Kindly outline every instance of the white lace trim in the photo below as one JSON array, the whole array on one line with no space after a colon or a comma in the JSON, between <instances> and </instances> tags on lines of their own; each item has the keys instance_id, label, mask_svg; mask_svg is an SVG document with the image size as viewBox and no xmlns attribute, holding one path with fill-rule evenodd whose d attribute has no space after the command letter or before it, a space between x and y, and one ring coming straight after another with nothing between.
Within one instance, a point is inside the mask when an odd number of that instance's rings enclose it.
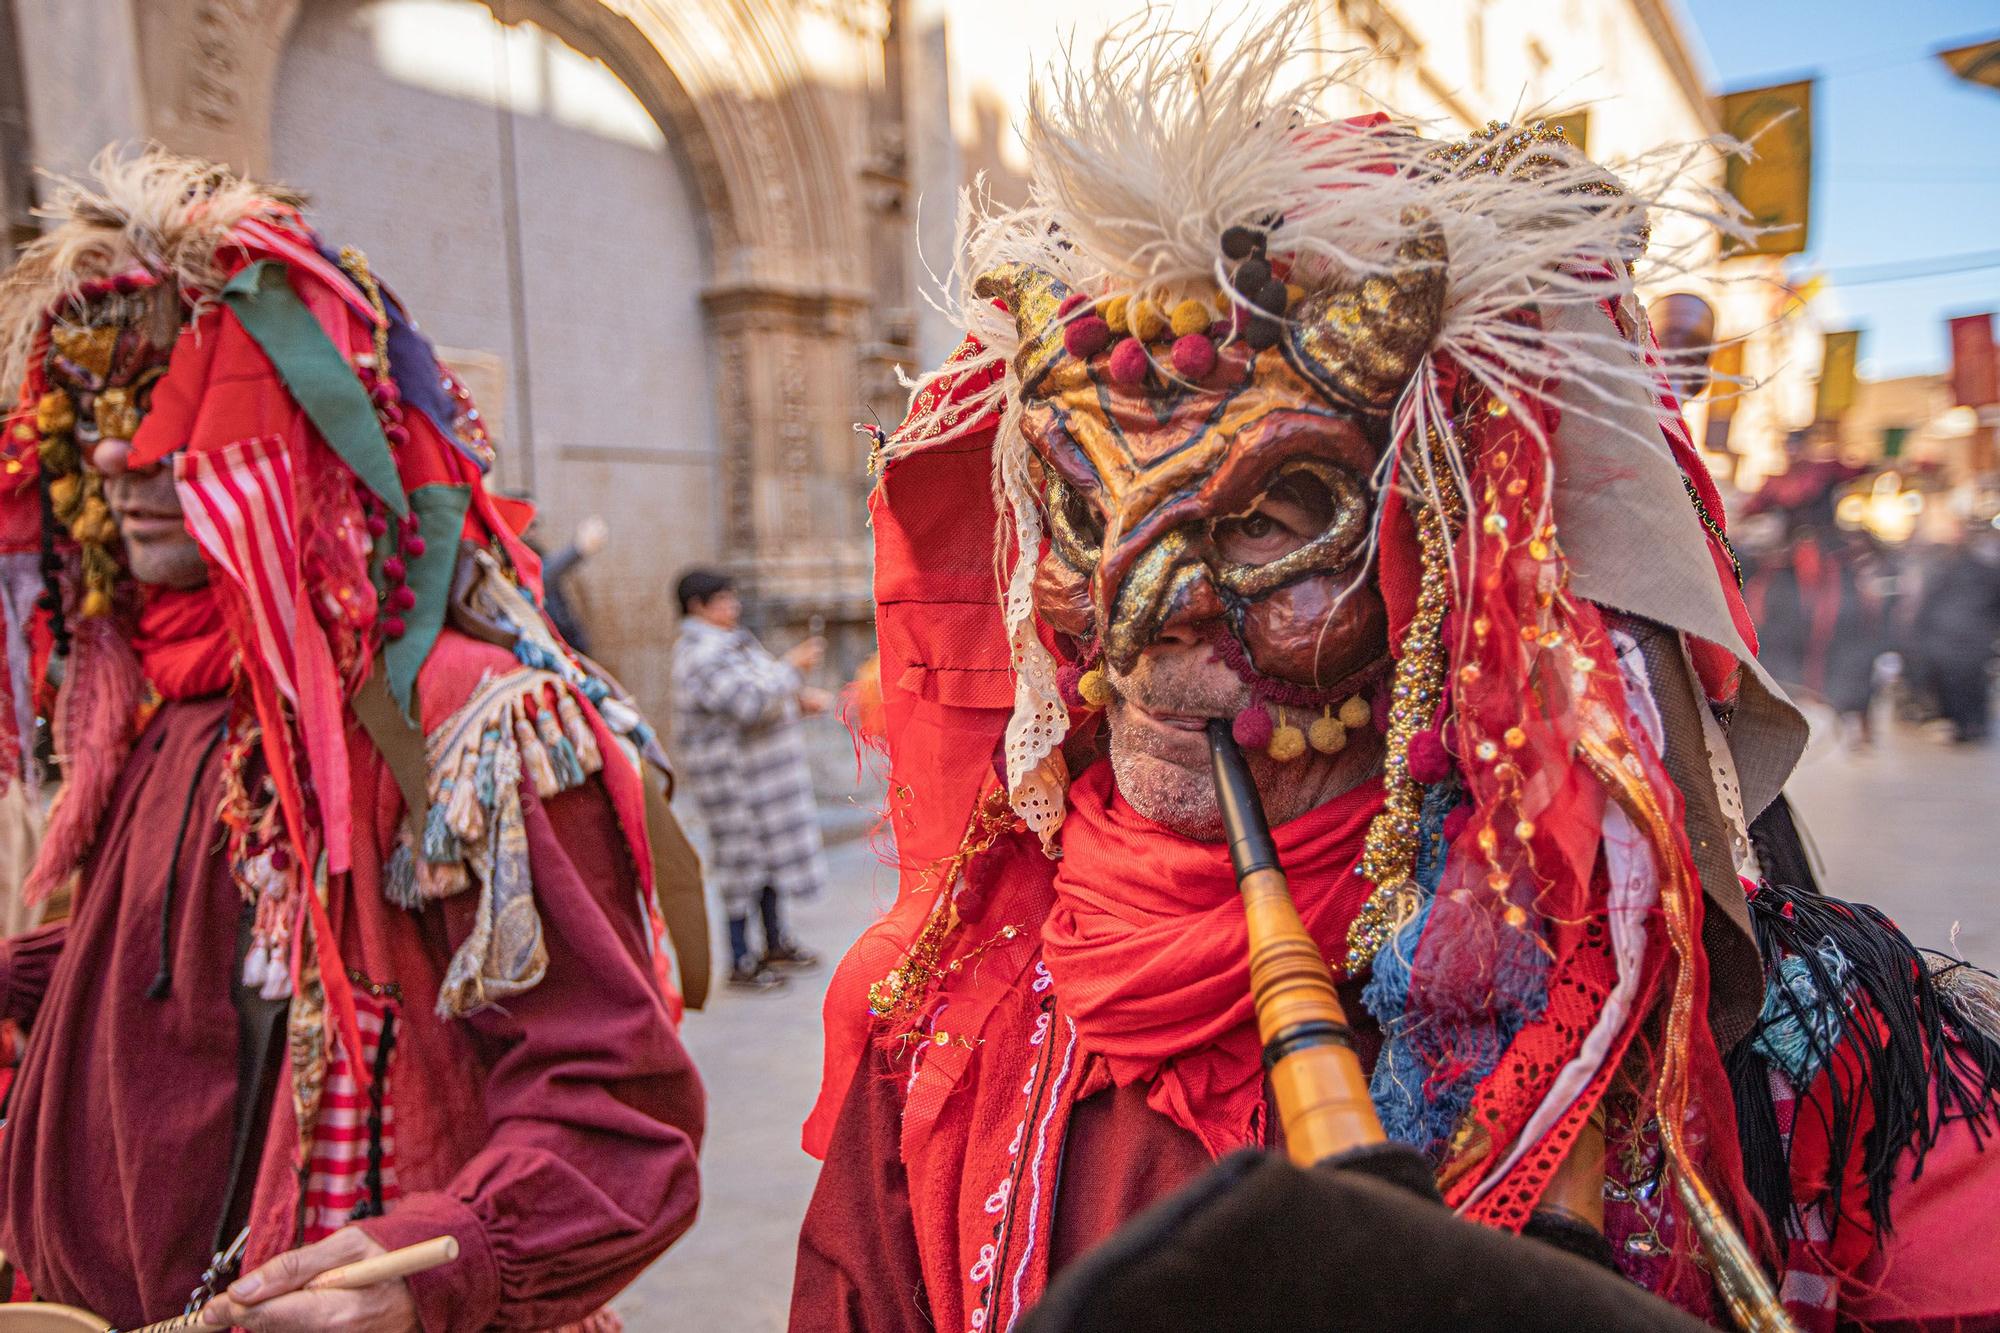
<instances>
[{"instance_id":1,"label":"white lace trim","mask_svg":"<svg viewBox=\"0 0 2000 1333\"><path fill-rule=\"evenodd\" d=\"M1040 506L1026 475L1024 450L1000 449L1000 483L1012 520L1017 553L1008 583L1004 609L1015 688L1014 710L1006 729L1003 747L1011 807L1054 854L1054 840L1065 814L1068 773L1060 749L1069 727L1069 715L1057 682L1055 660L1038 635L1033 606L1031 584L1045 534ZM1003 437L1013 421L1002 424Z\"/></svg>"}]
</instances>

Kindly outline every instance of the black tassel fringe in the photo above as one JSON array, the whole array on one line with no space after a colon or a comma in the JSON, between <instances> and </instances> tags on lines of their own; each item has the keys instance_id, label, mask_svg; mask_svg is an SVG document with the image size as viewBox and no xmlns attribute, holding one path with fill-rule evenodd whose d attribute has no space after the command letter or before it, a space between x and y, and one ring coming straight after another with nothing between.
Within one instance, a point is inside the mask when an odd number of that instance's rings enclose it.
<instances>
[{"instance_id":1,"label":"black tassel fringe","mask_svg":"<svg viewBox=\"0 0 2000 1333\"><path fill-rule=\"evenodd\" d=\"M1809 889L1769 882L1751 898L1751 915L1769 978L1786 956L1803 960L1818 995L1846 997L1839 1039L1859 1073L1820 1079L1829 1090L1831 1162L1824 1212L1830 1229L1841 1224L1845 1181L1842 1166L1860 1151L1867 1183L1867 1208L1878 1235L1890 1230L1890 1194L1905 1150L1912 1152L1911 1176L1921 1173L1924 1158L1951 1120L1965 1120L1978 1141L1995 1131L1991 1114L2000 1096L2000 1040L1974 1022L1939 984L1930 961L1877 908L1836 900ZM1735 1098L1747 1183L1779 1235L1799 1219L1790 1178L1788 1149L1779 1131L1769 1080L1771 1062L1755 1048L1758 1033L1788 1018L1802 1025L1820 1070L1835 1068L1833 1047L1814 1027L1800 1002L1781 987L1776 990L1786 1011L1768 1016L1727 1056ZM1819 951L1830 940L1849 967L1844 985L1834 976ZM1873 1115L1865 1135L1859 1134L1860 1095ZM1787 811L1783 833L1797 846Z\"/></svg>"}]
</instances>

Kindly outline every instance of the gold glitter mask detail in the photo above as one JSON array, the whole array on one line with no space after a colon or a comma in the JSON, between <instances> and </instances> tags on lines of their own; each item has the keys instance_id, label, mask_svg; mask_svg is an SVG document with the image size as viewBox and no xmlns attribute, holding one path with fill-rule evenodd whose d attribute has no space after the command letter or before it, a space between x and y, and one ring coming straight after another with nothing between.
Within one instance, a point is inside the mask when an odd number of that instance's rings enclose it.
<instances>
[{"instance_id":1,"label":"gold glitter mask detail","mask_svg":"<svg viewBox=\"0 0 2000 1333\"><path fill-rule=\"evenodd\" d=\"M1394 265L1388 273L1368 278L1357 287L1334 289L1305 296L1292 311L1281 344L1289 361L1334 400L1369 414L1387 413L1431 347L1442 321L1447 276L1446 245L1442 227L1420 209L1405 210L1403 221L1410 231L1398 248Z\"/></svg>"},{"instance_id":2,"label":"gold glitter mask detail","mask_svg":"<svg viewBox=\"0 0 2000 1333\"><path fill-rule=\"evenodd\" d=\"M1015 320L1020 342L1012 366L1024 396L1035 392L1045 374L1067 355L1063 342L1063 323L1058 312L1072 290L1058 278L1044 270L1020 263L1010 263L982 275L974 282L974 294L983 299L1001 301Z\"/></svg>"}]
</instances>

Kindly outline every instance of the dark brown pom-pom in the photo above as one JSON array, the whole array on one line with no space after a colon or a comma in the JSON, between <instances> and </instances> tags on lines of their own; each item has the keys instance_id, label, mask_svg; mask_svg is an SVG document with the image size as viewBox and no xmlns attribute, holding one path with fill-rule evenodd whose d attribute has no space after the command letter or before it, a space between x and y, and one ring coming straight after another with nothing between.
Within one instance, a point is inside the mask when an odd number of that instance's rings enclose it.
<instances>
[{"instance_id":1,"label":"dark brown pom-pom","mask_svg":"<svg viewBox=\"0 0 2000 1333\"><path fill-rule=\"evenodd\" d=\"M1262 250L1265 241L1262 233L1253 228L1238 225L1226 229L1221 238L1221 247L1225 256L1233 260L1242 260Z\"/></svg>"}]
</instances>

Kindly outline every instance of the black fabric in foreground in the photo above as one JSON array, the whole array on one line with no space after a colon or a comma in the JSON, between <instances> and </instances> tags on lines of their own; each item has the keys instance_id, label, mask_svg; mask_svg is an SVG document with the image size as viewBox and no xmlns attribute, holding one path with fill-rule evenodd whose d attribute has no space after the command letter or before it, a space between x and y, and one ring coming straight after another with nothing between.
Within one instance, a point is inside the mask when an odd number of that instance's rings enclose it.
<instances>
[{"instance_id":1,"label":"black fabric in foreground","mask_svg":"<svg viewBox=\"0 0 2000 1333\"><path fill-rule=\"evenodd\" d=\"M1437 1202L1383 1178L1378 1160L1357 1171L1333 1165L1304 1171L1277 1156L1250 1150L1227 1157L1199 1180L1135 1218L1105 1243L1055 1277L1044 1299L1019 1326L1022 1333L1126 1333L1134 1329L1308 1333L1376 1329L1509 1333L1696 1333L1706 1326L1615 1275L1550 1245L1461 1221Z\"/></svg>"}]
</instances>

